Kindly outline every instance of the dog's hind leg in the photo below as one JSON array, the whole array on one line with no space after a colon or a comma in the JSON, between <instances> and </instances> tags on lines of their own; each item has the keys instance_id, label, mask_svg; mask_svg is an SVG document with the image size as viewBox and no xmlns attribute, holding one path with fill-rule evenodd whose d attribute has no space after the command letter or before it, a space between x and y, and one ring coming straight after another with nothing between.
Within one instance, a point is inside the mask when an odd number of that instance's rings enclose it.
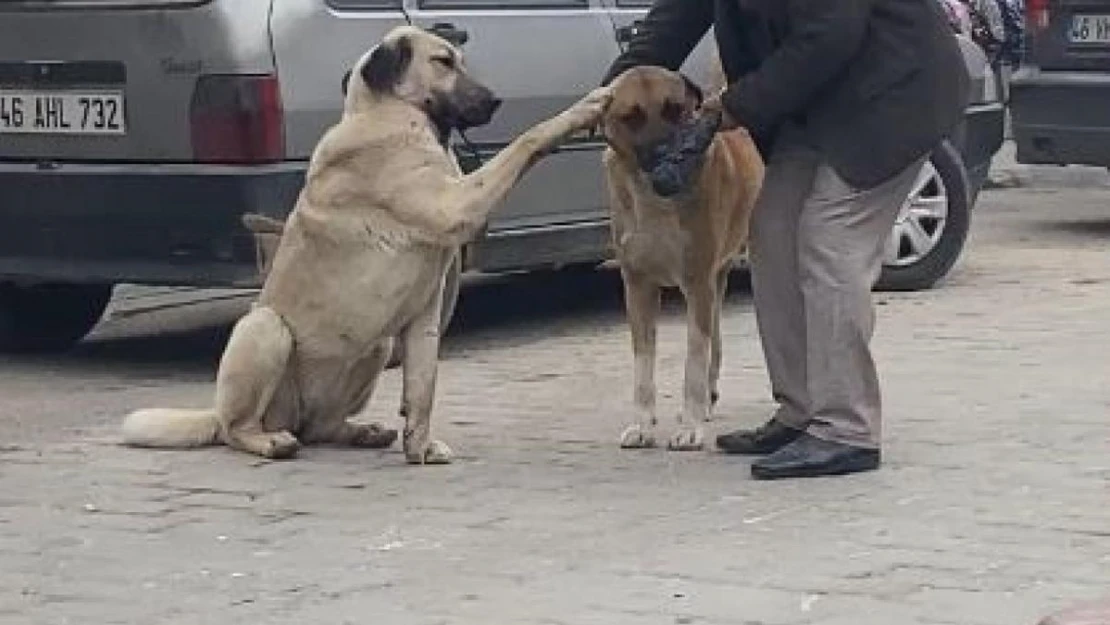
<instances>
[{"instance_id":1,"label":"dog's hind leg","mask_svg":"<svg viewBox=\"0 0 1110 625\"><path fill-rule=\"evenodd\" d=\"M406 420L403 443L406 460L412 464L445 464L450 462L452 453L447 445L431 437L431 416L436 388L440 339L439 322L443 294L440 288L429 304L401 333L401 339L404 343L402 405L401 411Z\"/></svg>"},{"instance_id":2,"label":"dog's hind leg","mask_svg":"<svg viewBox=\"0 0 1110 625\"><path fill-rule=\"evenodd\" d=\"M656 445L655 430L657 424L656 407L656 387L654 378L656 354L657 319L660 306L660 290L655 284L630 272L622 271L627 316L631 332L634 361L634 398L636 421L626 427L621 436L621 448L650 448Z\"/></svg>"},{"instance_id":3,"label":"dog's hind leg","mask_svg":"<svg viewBox=\"0 0 1110 625\"><path fill-rule=\"evenodd\" d=\"M299 449L299 441L287 430L267 432L263 424L279 385L287 382L288 367L293 348L291 332L279 315L268 307L259 306L254 308L235 325L221 360L217 377L215 407L220 419L222 439L232 448L273 459L293 457Z\"/></svg>"},{"instance_id":4,"label":"dog's hind leg","mask_svg":"<svg viewBox=\"0 0 1110 625\"><path fill-rule=\"evenodd\" d=\"M384 369L393 349L393 338L382 340L359 364L351 374L351 383L347 391L351 400L343 412L327 419L322 418L307 426L301 437L305 443L320 443L376 449L389 447L396 441L398 434L396 430L388 429L377 423L353 423L347 419L356 415L364 409L373 393L380 375Z\"/></svg>"},{"instance_id":5,"label":"dog's hind leg","mask_svg":"<svg viewBox=\"0 0 1110 625\"><path fill-rule=\"evenodd\" d=\"M686 285L684 291L687 307L687 348L684 384L684 406L678 418L678 428L669 443L669 449L677 451L690 451L703 449L704 443L704 431L701 423L709 419L710 389L710 376L714 311L718 298L716 291L717 280L714 275L707 280Z\"/></svg>"}]
</instances>

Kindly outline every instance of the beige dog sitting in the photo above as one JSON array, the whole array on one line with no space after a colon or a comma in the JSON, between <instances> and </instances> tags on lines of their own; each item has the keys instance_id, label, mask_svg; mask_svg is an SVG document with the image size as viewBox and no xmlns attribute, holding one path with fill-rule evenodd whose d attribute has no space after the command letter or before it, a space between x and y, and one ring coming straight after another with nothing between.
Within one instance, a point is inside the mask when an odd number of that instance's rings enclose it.
<instances>
[{"instance_id":1,"label":"beige dog sitting","mask_svg":"<svg viewBox=\"0 0 1110 625\"><path fill-rule=\"evenodd\" d=\"M438 326L445 270L459 246L474 236L528 167L572 133L595 126L609 100L608 90L597 90L567 110L531 128L478 170L464 176L445 145L450 131L486 124L500 103L489 90L468 76L461 52L441 38L412 27L398 27L358 61L344 81L345 103L341 120L326 132L312 155L304 187L281 235L256 306L236 324L219 364L214 407L209 410L150 409L133 412L123 423L124 442L137 446L186 447L221 442L240 450L272 458L292 457L303 442L380 447L391 445L397 434L378 425L358 425L347 420L366 404L391 351L393 336L404 342L402 415L406 418L403 449L410 463L442 463L450 460L450 448L431 438L430 423L437 374ZM266 231L272 223L257 223L253 229Z\"/></svg>"},{"instance_id":2,"label":"beige dog sitting","mask_svg":"<svg viewBox=\"0 0 1110 625\"><path fill-rule=\"evenodd\" d=\"M683 408L678 417L678 428L668 443L673 450L698 450L704 446L702 423L710 418L711 404L716 401L721 358L720 315L732 263L747 241L749 218L763 178L763 162L746 130L717 133L690 188L672 197L660 197L649 182L641 154L670 139L677 125L691 117L702 102L699 88L679 74L659 67L641 67L626 71L612 83L613 99L603 119L603 129L610 147L603 156L610 193L612 237L621 271L634 355L634 400L638 420L622 432L621 445L627 448L653 447L656 443L656 388L654 380L657 318L662 287L678 286L687 304L687 343Z\"/></svg>"}]
</instances>

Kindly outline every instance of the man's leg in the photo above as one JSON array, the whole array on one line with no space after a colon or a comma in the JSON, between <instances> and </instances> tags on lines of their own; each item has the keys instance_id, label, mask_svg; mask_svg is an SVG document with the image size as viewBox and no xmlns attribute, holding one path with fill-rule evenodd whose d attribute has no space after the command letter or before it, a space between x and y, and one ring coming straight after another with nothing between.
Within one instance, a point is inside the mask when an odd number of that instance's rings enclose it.
<instances>
[{"instance_id":1,"label":"man's leg","mask_svg":"<svg viewBox=\"0 0 1110 625\"><path fill-rule=\"evenodd\" d=\"M882 250L901 206L919 175L923 161L918 162L873 189L857 190L844 183L827 164L820 166L800 217L798 235L799 269L805 306L807 350L806 365L810 422L805 435L752 467L754 475L767 478L849 473L878 467L881 430L881 401L878 377L869 346L875 325L871 290L881 268Z\"/></svg>"},{"instance_id":2,"label":"man's leg","mask_svg":"<svg viewBox=\"0 0 1110 625\"><path fill-rule=\"evenodd\" d=\"M774 399L779 405L771 421L754 430L741 430L719 436L716 443L723 452L741 454L765 454L773 452L797 438L806 428L808 421L808 405L806 364L806 319L799 267L798 230L804 204L809 196L820 159L812 149L797 142L797 132L784 131L783 138L776 147L767 167L761 193L752 215L749 248L753 294L757 323Z\"/></svg>"}]
</instances>

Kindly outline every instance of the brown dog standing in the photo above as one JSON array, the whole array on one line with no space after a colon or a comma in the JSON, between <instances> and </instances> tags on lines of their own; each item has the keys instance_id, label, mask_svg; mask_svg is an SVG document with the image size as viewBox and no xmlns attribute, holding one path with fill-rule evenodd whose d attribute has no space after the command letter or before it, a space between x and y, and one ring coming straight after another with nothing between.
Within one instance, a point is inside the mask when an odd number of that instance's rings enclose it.
<instances>
[{"instance_id":1,"label":"brown dog standing","mask_svg":"<svg viewBox=\"0 0 1110 625\"><path fill-rule=\"evenodd\" d=\"M687 344L683 408L678 417L678 428L667 444L672 450L697 450L703 448L704 434L701 423L710 417L711 403L716 400L721 354L719 316L733 260L747 242L749 218L763 178L763 162L747 132L742 129L716 134L690 187L670 197L659 196L648 179L642 154L670 139L678 125L695 114L702 100L699 88L679 74L659 67L638 67L625 72L612 83L612 101L602 121L609 147L603 157L610 191L612 238L624 283L627 314L633 341L636 420L623 431L620 444L626 448L643 448L655 446L656 390L654 379L657 319L662 287L678 286L687 304Z\"/></svg>"}]
</instances>

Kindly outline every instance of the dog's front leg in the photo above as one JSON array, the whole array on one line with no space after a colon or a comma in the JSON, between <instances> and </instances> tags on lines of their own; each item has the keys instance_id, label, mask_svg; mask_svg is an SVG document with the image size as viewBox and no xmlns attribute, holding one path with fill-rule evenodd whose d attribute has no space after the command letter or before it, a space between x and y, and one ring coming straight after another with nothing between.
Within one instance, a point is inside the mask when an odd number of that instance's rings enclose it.
<instances>
[{"instance_id":1,"label":"dog's front leg","mask_svg":"<svg viewBox=\"0 0 1110 625\"><path fill-rule=\"evenodd\" d=\"M410 464L445 464L450 462L452 453L447 444L431 438L430 425L436 387L440 338L439 323L443 292L441 287L424 310L416 316L402 332L400 339L404 345L402 368L402 414L406 420L403 441L403 446L406 459Z\"/></svg>"},{"instance_id":2,"label":"dog's front leg","mask_svg":"<svg viewBox=\"0 0 1110 625\"><path fill-rule=\"evenodd\" d=\"M719 399L719 381L722 358L722 341L720 324L724 301L728 288L728 283L731 264L720 270L717 276L713 314L710 374L710 410L716 405Z\"/></svg>"},{"instance_id":3,"label":"dog's front leg","mask_svg":"<svg viewBox=\"0 0 1110 625\"><path fill-rule=\"evenodd\" d=\"M446 207L451 213L443 217L441 227L449 242L454 245L461 245L471 240L485 223L493 209L498 206L523 175L541 158L574 133L595 126L611 97L609 88L598 88L567 109L527 130L481 167L458 180L447 192L448 196L437 203L438 207Z\"/></svg>"},{"instance_id":4,"label":"dog's front leg","mask_svg":"<svg viewBox=\"0 0 1110 625\"><path fill-rule=\"evenodd\" d=\"M660 290L655 284L626 270L622 270L627 317L630 325L634 362L634 398L636 421L626 427L621 436L621 448L650 448L656 446L655 429L657 424L656 407L656 387L654 378L656 355L657 318L660 305Z\"/></svg>"},{"instance_id":5,"label":"dog's front leg","mask_svg":"<svg viewBox=\"0 0 1110 625\"><path fill-rule=\"evenodd\" d=\"M684 384L684 406L678 418L678 428L669 443L669 449L679 451L701 450L704 444L703 422L709 420L710 398L710 374L714 312L716 304L716 279L712 276L709 280L688 285L684 290L687 307L687 348Z\"/></svg>"}]
</instances>

